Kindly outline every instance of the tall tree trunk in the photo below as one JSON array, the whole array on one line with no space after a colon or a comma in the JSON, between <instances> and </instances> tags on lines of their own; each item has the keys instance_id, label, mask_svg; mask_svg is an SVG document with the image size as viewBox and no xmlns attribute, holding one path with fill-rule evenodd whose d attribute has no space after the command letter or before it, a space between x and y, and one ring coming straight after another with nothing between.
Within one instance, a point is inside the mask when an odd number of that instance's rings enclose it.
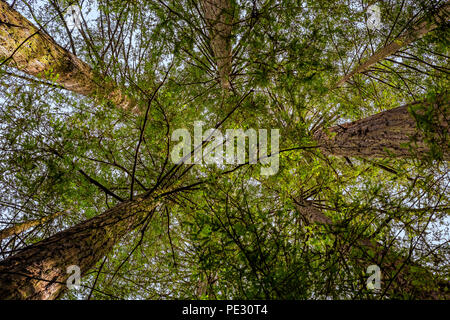
<instances>
[{"instance_id":1,"label":"tall tree trunk","mask_svg":"<svg viewBox=\"0 0 450 320\"><path fill-rule=\"evenodd\" d=\"M387 45L382 48L370 57L369 57L367 61L357 67L352 71L344 76L336 83L335 88L340 87L355 75L366 71L371 67L380 61L381 61L395 53L402 48L419 39L431 31L437 28L439 24L448 20L450 9L450 1L447 1L444 5L437 10L435 15L432 17L433 21L429 21L429 17L425 17L420 20L413 26L405 31L399 36Z\"/></svg>"},{"instance_id":2,"label":"tall tree trunk","mask_svg":"<svg viewBox=\"0 0 450 320\"><path fill-rule=\"evenodd\" d=\"M360 120L332 127L328 130L319 130L314 133L314 138L319 145L322 151L328 154L339 156L355 156L368 158L385 157L391 155L398 157L422 157L433 148L434 152L438 152L438 156L445 160L450 160L448 136L449 136L449 126L450 112L448 96L443 96L432 102L416 102L379 113ZM414 116L411 110L416 110Z\"/></svg>"},{"instance_id":3,"label":"tall tree trunk","mask_svg":"<svg viewBox=\"0 0 450 320\"><path fill-rule=\"evenodd\" d=\"M0 230L0 241L8 237L22 233L36 226L42 225L48 221L54 220L56 218L66 212L62 211L61 212L57 212L53 214L43 217L39 219L28 221L16 224L10 227Z\"/></svg>"},{"instance_id":4,"label":"tall tree trunk","mask_svg":"<svg viewBox=\"0 0 450 320\"><path fill-rule=\"evenodd\" d=\"M361 264L366 268L370 265L374 264L379 265L382 272L382 282L384 286L391 285L386 292L389 295L397 296L407 292L417 298L422 299L450 299L450 286L448 282L436 281L431 273L428 269L413 261L395 253L392 249L386 248L377 242L370 239L362 237L357 240L354 244L344 246L343 255ZM308 224L319 224L326 225L338 238L340 235L333 224L331 219L320 210L312 205L312 201L308 201L297 197L294 201L297 210ZM393 283L389 283L391 278ZM381 291L385 290L382 286Z\"/></svg>"},{"instance_id":5,"label":"tall tree trunk","mask_svg":"<svg viewBox=\"0 0 450 320\"><path fill-rule=\"evenodd\" d=\"M119 242L121 238L141 224L147 216L158 204L154 198L123 202L99 215L39 242L25 248L15 255L0 262L0 299L55 299L65 290L67 278L71 275L66 272L68 267L72 265L79 265L82 275L87 272Z\"/></svg>"},{"instance_id":6,"label":"tall tree trunk","mask_svg":"<svg viewBox=\"0 0 450 320\"><path fill-rule=\"evenodd\" d=\"M231 33L232 32L233 14L233 10L231 0L201 0L201 6L207 26L209 30L210 44L216 61L222 88L227 89L231 88L229 77L231 73L232 67Z\"/></svg>"},{"instance_id":7,"label":"tall tree trunk","mask_svg":"<svg viewBox=\"0 0 450 320\"><path fill-rule=\"evenodd\" d=\"M0 64L6 64L30 75L40 78L58 77L56 82L66 89L101 101L107 99L114 103L117 107L138 112L135 102L120 90L115 83L106 81L95 74L91 67L71 53L60 46L47 34L35 26L19 13L12 8L4 1L0 0Z\"/></svg>"}]
</instances>

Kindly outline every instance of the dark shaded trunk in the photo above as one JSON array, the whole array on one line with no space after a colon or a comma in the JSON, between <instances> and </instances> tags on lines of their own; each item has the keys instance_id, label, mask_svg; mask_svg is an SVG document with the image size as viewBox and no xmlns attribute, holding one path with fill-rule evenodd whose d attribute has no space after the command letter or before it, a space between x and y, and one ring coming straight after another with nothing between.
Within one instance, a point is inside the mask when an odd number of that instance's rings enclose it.
<instances>
[{"instance_id":1,"label":"dark shaded trunk","mask_svg":"<svg viewBox=\"0 0 450 320\"><path fill-rule=\"evenodd\" d=\"M231 38L233 18L233 8L230 0L202 0L200 4L202 9L205 20L209 31L210 45L216 61L222 88L227 89L231 87L229 78L232 68L232 57Z\"/></svg>"},{"instance_id":2,"label":"dark shaded trunk","mask_svg":"<svg viewBox=\"0 0 450 320\"><path fill-rule=\"evenodd\" d=\"M157 204L153 199L143 201L139 200L124 202L106 211L102 214L54 235L37 243L23 249L18 253L0 262L0 299L56 299L66 288L66 281L70 275L66 272L68 267L72 265L79 265L82 275L88 271L118 243L122 237L140 225Z\"/></svg>"},{"instance_id":3,"label":"dark shaded trunk","mask_svg":"<svg viewBox=\"0 0 450 320\"><path fill-rule=\"evenodd\" d=\"M402 48L421 38L431 31L437 28L439 24L449 20L450 2L447 1L442 7L438 9L432 17L425 17L418 21L416 24L405 31L399 36L387 45L380 49L363 63L344 76L336 83L335 88L340 87L355 75L364 72L377 63L397 52Z\"/></svg>"},{"instance_id":4,"label":"dark shaded trunk","mask_svg":"<svg viewBox=\"0 0 450 320\"><path fill-rule=\"evenodd\" d=\"M375 241L368 238L360 237L352 244L345 244L341 253L345 257L357 264L364 266L364 269L373 264L380 266L382 274L382 283L381 292L386 292L387 296L400 297L406 294L419 299L450 299L450 286L448 282L437 281L431 272L426 268L408 258L396 253L391 248L387 248ZM341 241L345 241L331 219L327 216L319 209L313 206L312 202L298 198L294 200L296 208L307 224L319 224L326 225Z\"/></svg>"},{"instance_id":5,"label":"dark shaded trunk","mask_svg":"<svg viewBox=\"0 0 450 320\"><path fill-rule=\"evenodd\" d=\"M450 113L448 101L443 96L432 102L418 102L391 109L357 121L336 126L327 130L319 130L314 134L314 138L323 152L331 155L340 156L374 158L391 156L398 157L424 157L431 152L437 157L446 160L450 159L448 138Z\"/></svg>"},{"instance_id":6,"label":"dark shaded trunk","mask_svg":"<svg viewBox=\"0 0 450 320\"><path fill-rule=\"evenodd\" d=\"M71 53L60 46L48 35L36 27L18 12L13 9L4 1L0 0L0 43L0 64L4 63L32 76L47 79L57 77L56 83L68 90L94 98L99 102L105 99L110 100L119 108L132 110L138 112L135 102L126 95L112 82L107 82L104 78L95 75L91 67Z\"/></svg>"}]
</instances>

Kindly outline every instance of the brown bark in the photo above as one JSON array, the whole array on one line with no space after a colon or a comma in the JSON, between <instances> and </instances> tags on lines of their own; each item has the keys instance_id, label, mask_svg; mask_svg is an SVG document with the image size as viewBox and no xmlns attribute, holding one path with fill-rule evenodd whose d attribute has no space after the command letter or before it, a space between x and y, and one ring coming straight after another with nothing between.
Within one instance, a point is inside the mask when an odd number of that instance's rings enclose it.
<instances>
[{"instance_id":1,"label":"brown bark","mask_svg":"<svg viewBox=\"0 0 450 320\"><path fill-rule=\"evenodd\" d=\"M227 89L231 88L229 77L231 73L232 65L231 35L233 19L233 10L231 0L201 0L201 6L206 23L209 30L210 44L216 61L222 88Z\"/></svg>"},{"instance_id":2,"label":"brown bark","mask_svg":"<svg viewBox=\"0 0 450 320\"><path fill-rule=\"evenodd\" d=\"M106 81L94 72L90 66L60 46L47 34L36 27L18 12L13 9L4 1L0 0L0 64L4 63L19 70L35 77L42 78L57 77L56 83L68 90L93 98L99 102L106 98L120 108L137 112L136 103L125 94L111 81Z\"/></svg>"},{"instance_id":3,"label":"brown bark","mask_svg":"<svg viewBox=\"0 0 450 320\"><path fill-rule=\"evenodd\" d=\"M355 75L366 71L371 67L380 61L381 61L395 53L402 48L419 39L431 31L437 28L439 24L448 20L450 9L450 3L448 0L436 13L432 18L434 20L429 22L428 16L420 20L413 26L405 31L399 36L387 45L382 48L370 57L362 64L357 67L352 71L344 76L336 83L335 88L340 87Z\"/></svg>"},{"instance_id":4,"label":"brown bark","mask_svg":"<svg viewBox=\"0 0 450 320\"><path fill-rule=\"evenodd\" d=\"M344 246L342 254L353 260L358 262L366 267L373 264L379 265L382 272L382 282L385 287L389 284L389 279L395 277L386 293L389 295L393 295L394 297L403 293L408 293L419 299L450 299L450 287L448 283L436 282L430 271L426 268L408 258L408 260L369 238L362 237L356 240L354 244ZM312 201L304 200L300 198L295 198L294 203L298 211L308 224L320 224L328 226L332 232L335 232L337 237L341 237L333 224L331 219L320 210L312 205ZM413 281L416 279L420 281ZM383 293L383 286L381 290Z\"/></svg>"},{"instance_id":5,"label":"brown bark","mask_svg":"<svg viewBox=\"0 0 450 320\"><path fill-rule=\"evenodd\" d=\"M319 145L322 151L328 154L339 156L355 156L369 158L385 157L391 155L398 157L410 157L415 156L422 157L430 152L430 144L433 140L434 147L438 147L444 160L450 160L449 145L448 140L450 112L448 100L440 98L433 102L416 102L379 113L357 121L332 127L328 131L320 130L314 134L314 138ZM411 108L417 109L419 105L432 112L433 116L428 125L428 131L424 131L418 128L416 119L411 112ZM425 112L419 110L417 114Z\"/></svg>"},{"instance_id":6,"label":"brown bark","mask_svg":"<svg viewBox=\"0 0 450 320\"><path fill-rule=\"evenodd\" d=\"M118 243L122 237L139 226L151 211L157 206L157 202L151 198L144 200L137 200L124 202L106 211L102 214L54 235L46 239L25 248L18 253L0 262L0 299L56 299L66 288L66 281L70 275L66 271L70 265L79 265L82 275L90 269Z\"/></svg>"},{"instance_id":7,"label":"brown bark","mask_svg":"<svg viewBox=\"0 0 450 320\"><path fill-rule=\"evenodd\" d=\"M54 220L56 218L64 213L64 211L60 211L62 212L57 212L48 216L43 217L39 219L28 221L21 223L16 224L13 226L0 230L0 241L8 237L22 233L36 226L42 225L48 221Z\"/></svg>"}]
</instances>

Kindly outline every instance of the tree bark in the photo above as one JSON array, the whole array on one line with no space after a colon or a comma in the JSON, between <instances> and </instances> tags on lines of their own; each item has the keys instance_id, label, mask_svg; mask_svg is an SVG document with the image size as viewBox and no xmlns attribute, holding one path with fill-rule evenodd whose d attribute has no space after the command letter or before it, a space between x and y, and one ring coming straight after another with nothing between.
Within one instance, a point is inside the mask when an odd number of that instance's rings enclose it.
<instances>
[{"instance_id":1,"label":"tree bark","mask_svg":"<svg viewBox=\"0 0 450 320\"><path fill-rule=\"evenodd\" d=\"M229 78L232 67L232 59L231 36L233 19L233 10L231 0L201 0L201 6L207 26L209 30L210 44L216 61L222 88L226 89L230 89L231 86Z\"/></svg>"},{"instance_id":2,"label":"tree bark","mask_svg":"<svg viewBox=\"0 0 450 320\"><path fill-rule=\"evenodd\" d=\"M0 300L11 299L56 299L66 288L66 281L70 275L66 271L69 266L76 265L80 267L81 275L87 272L119 242L121 238L139 226L147 217L148 213L155 209L158 204L154 198L149 198L145 200L140 199L121 203L99 215L39 242L25 248L15 255L0 262Z\"/></svg>"},{"instance_id":3,"label":"tree bark","mask_svg":"<svg viewBox=\"0 0 450 320\"><path fill-rule=\"evenodd\" d=\"M387 45L379 50L374 54L365 62L357 67L352 71L344 76L336 83L335 88L340 87L355 75L366 71L371 67L380 61L381 61L395 53L402 48L419 39L431 31L437 28L439 24L448 20L450 9L450 1L447 1L444 5L437 10L436 14L432 17L433 21L429 21L428 17L423 18L416 23L415 25L408 29Z\"/></svg>"},{"instance_id":4,"label":"tree bark","mask_svg":"<svg viewBox=\"0 0 450 320\"><path fill-rule=\"evenodd\" d=\"M43 217L39 219L28 221L21 223L16 224L13 226L0 230L0 241L8 237L22 233L36 226L42 225L48 221L54 220L56 218L66 212L62 211L61 212L57 212L48 216Z\"/></svg>"},{"instance_id":5,"label":"tree bark","mask_svg":"<svg viewBox=\"0 0 450 320\"><path fill-rule=\"evenodd\" d=\"M408 258L408 260L375 241L368 238L363 237L358 239L354 244L344 246L343 255L367 267L373 264L379 265L382 272L382 282L384 286L388 286L390 278L394 280L386 292L390 295L396 296L406 292L420 299L450 299L450 284L439 281L435 281L433 276L430 271L426 268ZM312 202L297 197L294 201L295 206L300 214L308 224L321 224L326 226L339 237L341 237L333 224L331 219L320 210L313 206ZM420 281L413 281L418 278ZM383 286L381 290L383 293Z\"/></svg>"},{"instance_id":6,"label":"tree bark","mask_svg":"<svg viewBox=\"0 0 450 320\"><path fill-rule=\"evenodd\" d=\"M47 34L43 30L39 29L19 13L12 8L4 1L0 0L0 64L6 64L32 76L47 79L57 77L56 82L65 89L93 98L99 102L105 99L109 100L118 107L127 110L138 112L136 103L120 90L115 83L103 79L94 72L90 66L65 49L60 46Z\"/></svg>"},{"instance_id":7,"label":"tree bark","mask_svg":"<svg viewBox=\"0 0 450 320\"><path fill-rule=\"evenodd\" d=\"M396 157L423 157L430 152L430 145L438 148L442 159L446 160L450 159L448 138L450 113L447 96L438 98L435 102L417 102L391 109L357 121L332 127L328 131L320 130L314 133L314 138L320 146L321 150L327 154L339 156L374 158L392 155ZM420 116L424 116L429 117L428 122L421 120ZM414 108L419 118L417 118L411 113ZM422 127L425 123L426 129L418 128L418 122Z\"/></svg>"}]
</instances>

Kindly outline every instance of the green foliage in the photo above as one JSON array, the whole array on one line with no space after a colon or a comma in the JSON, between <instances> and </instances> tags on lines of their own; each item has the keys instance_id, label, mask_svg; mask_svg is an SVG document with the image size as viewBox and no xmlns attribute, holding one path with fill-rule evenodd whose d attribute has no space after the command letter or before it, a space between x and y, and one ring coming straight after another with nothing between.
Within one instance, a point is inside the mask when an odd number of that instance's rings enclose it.
<instances>
[{"instance_id":1,"label":"green foliage","mask_svg":"<svg viewBox=\"0 0 450 320\"><path fill-rule=\"evenodd\" d=\"M382 2L383 28L374 32L366 29L364 9L359 2L338 1L236 1L236 17L232 36L233 54L232 91L221 89L206 30L195 1L89 1L85 3L95 14L84 24L84 34L74 31L71 35L78 57L91 65L99 81L112 80L137 101L141 115L118 109L110 102L97 103L63 89L27 79L19 71L2 67L0 98L0 208L2 224L31 220L65 209L70 213L2 243L1 250L5 257L24 246L36 242L101 213L125 199L172 185L187 188L167 196L152 216L150 223L126 236L97 266L83 277L81 290L66 292L63 299L249 299L290 299L417 298L422 293L397 286L399 263L386 271L385 277L392 280L394 289L376 295L365 287L368 264L386 265L388 259L428 266L437 282L448 279L448 163L442 160L449 129L435 130L436 113L422 103L411 110L430 147L430 160L421 157L372 159L329 157L320 151L312 135L319 129L356 120L411 102L439 96L448 86L448 29L443 27L362 74L354 76L343 88L332 90L337 80L395 37L423 7L416 1ZM170 133L181 127L193 132L194 121L202 120L209 129L227 117L219 130L235 128L280 129L280 151L280 169L275 176L262 176L258 165L184 165L175 169L169 156L174 144ZM332 220L332 225L308 223L294 201L305 200ZM69 47L69 38L59 19L47 24L48 32L63 46ZM407 284L434 286L424 269L413 264ZM29 5L38 21L58 14L54 6L41 10L42 2L30 1ZM389 250L389 255L361 245L367 239ZM448 112L448 98L440 101L442 113ZM53 82L63 75L49 73L46 78ZM230 114L249 90L254 91ZM18 5L18 11L29 12Z\"/></svg>"}]
</instances>

